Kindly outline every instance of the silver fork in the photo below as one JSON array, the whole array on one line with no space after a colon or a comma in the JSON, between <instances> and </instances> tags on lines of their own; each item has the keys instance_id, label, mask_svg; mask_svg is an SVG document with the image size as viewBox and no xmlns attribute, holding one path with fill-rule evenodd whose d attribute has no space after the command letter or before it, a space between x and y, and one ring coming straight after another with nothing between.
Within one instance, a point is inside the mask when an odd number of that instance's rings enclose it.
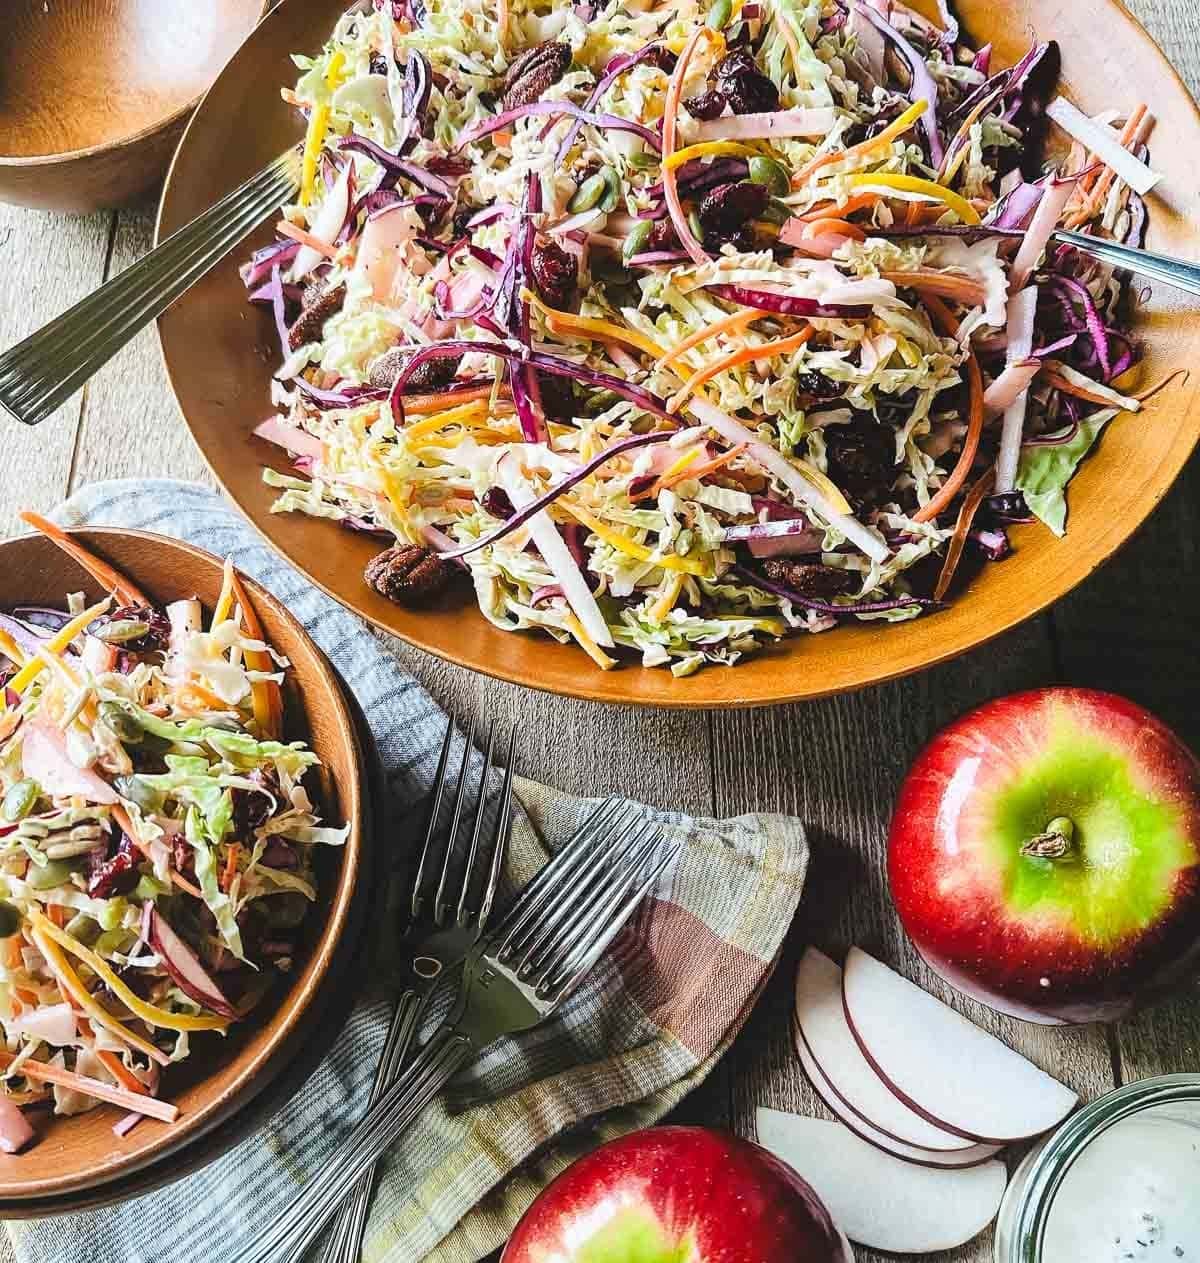
<instances>
[{"instance_id":1,"label":"silver fork","mask_svg":"<svg viewBox=\"0 0 1200 1263\"><path fill-rule=\"evenodd\" d=\"M446 1019L403 1074L351 1130L316 1177L259 1237L236 1250L227 1263L275 1263L285 1251L310 1245L354 1183L401 1136L452 1077L497 1038L531 1028L550 1016L595 964L679 850L678 845L663 854L658 826L652 822L639 824L635 808L608 799L530 883L501 920L473 947L463 966L463 986Z\"/></svg>"},{"instance_id":2,"label":"silver fork","mask_svg":"<svg viewBox=\"0 0 1200 1263\"><path fill-rule=\"evenodd\" d=\"M291 149L80 302L0 356L0 408L18 421L33 426L48 417L135 335L200 279L273 210L290 200L298 186L298 157Z\"/></svg>"},{"instance_id":3,"label":"silver fork","mask_svg":"<svg viewBox=\"0 0 1200 1263\"><path fill-rule=\"evenodd\" d=\"M494 721L489 725L483 766L471 827L469 847L461 877L456 877L456 844L467 796L476 726L473 720L464 745L448 831L438 826L449 780L449 764L455 722L450 718L439 758L426 836L413 881L403 945L409 955L404 964L404 988L397 1001L368 1102L373 1105L401 1071L429 1000L441 979L461 964L487 925L499 882L510 821L515 729L511 732L490 847L482 847L495 735ZM324 1263L358 1263L373 1185L373 1166L359 1181L337 1215L323 1255ZM293 1250L286 1263L297 1263L304 1251ZM478 892L478 910L468 906Z\"/></svg>"}]
</instances>

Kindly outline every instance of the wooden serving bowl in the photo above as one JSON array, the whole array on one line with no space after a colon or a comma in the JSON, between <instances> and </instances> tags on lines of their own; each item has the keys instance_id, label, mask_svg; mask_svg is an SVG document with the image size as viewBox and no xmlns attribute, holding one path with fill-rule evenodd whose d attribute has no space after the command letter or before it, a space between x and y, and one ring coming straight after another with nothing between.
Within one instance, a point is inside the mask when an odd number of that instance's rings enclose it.
<instances>
[{"instance_id":1,"label":"wooden serving bowl","mask_svg":"<svg viewBox=\"0 0 1200 1263\"><path fill-rule=\"evenodd\" d=\"M181 409L208 463L231 497L274 547L341 603L414 645L475 670L529 687L600 701L673 707L751 706L806 699L851 690L929 667L999 635L1065 594L1116 552L1164 496L1200 435L1200 374L1159 393L1141 414L1115 419L1071 486L1069 535L1060 541L1038 524L1014 530L1015 557L985 567L947 610L896 625L858 624L795 639L729 668L710 667L682 680L664 670L628 665L603 673L579 650L537 633L506 633L492 626L466 600L429 611L406 611L366 588L361 571L379 543L310 517L270 514L275 492L261 481L261 465L284 467L278 450L252 436L253 427L271 412L268 383L279 356L271 317L249 306L232 257L197 284L158 322L165 360ZM1036 38L1057 38L1063 50L1063 89L1089 112L1146 101L1158 120L1151 142L1153 163L1167 178L1150 200L1149 249L1194 258L1200 196L1195 170L1200 148L1200 114L1184 85L1149 36L1117 0L957 0L956 9L977 46L992 41L999 66L1014 63ZM342 8L342 0L285 0L253 34L214 85L186 132L169 176L160 213L159 234L164 236L197 214L297 138L299 124L276 90L296 74L289 53L320 49ZM1148 383L1200 362L1200 313L1194 300L1156 286L1134 330L1147 349L1141 375ZM270 240L266 224L238 255Z\"/></svg>"},{"instance_id":2,"label":"wooden serving bowl","mask_svg":"<svg viewBox=\"0 0 1200 1263\"><path fill-rule=\"evenodd\" d=\"M296 1059L337 1032L327 1019L333 990L354 951L368 884L357 882L363 867L365 797L362 754L352 715L333 668L286 608L260 585L245 580L268 641L292 663L285 684L286 733L307 741L322 763L310 772L312 793L327 821L352 825L345 847L318 849L319 898L305 923L303 948L292 971L244 1022L232 1026L228 1035L193 1036L191 1057L164 1072L164 1093L182 1112L174 1125L146 1119L122 1139L111 1131L122 1112L107 1104L75 1117L57 1117L44 1110L29 1114L39 1138L24 1154L0 1156L0 1216L7 1218L101 1203L174 1177L176 1163L188 1170L190 1151L213 1152L206 1138L223 1128L226 1145L238 1135L241 1115ZM210 611L221 588L221 560L188 544L142 532L95 528L75 533L91 550L132 579L158 603L197 596ZM0 543L0 610L19 604L61 605L70 591L84 591L93 602L104 595L91 578L50 542L37 535ZM166 1174L148 1181L142 1173L152 1166Z\"/></svg>"},{"instance_id":3,"label":"wooden serving bowl","mask_svg":"<svg viewBox=\"0 0 1200 1263\"><path fill-rule=\"evenodd\" d=\"M0 26L0 200L40 209L87 211L124 204L147 192L161 178L189 115L222 66L270 6L269 0L54 0L7 0Z\"/></svg>"}]
</instances>

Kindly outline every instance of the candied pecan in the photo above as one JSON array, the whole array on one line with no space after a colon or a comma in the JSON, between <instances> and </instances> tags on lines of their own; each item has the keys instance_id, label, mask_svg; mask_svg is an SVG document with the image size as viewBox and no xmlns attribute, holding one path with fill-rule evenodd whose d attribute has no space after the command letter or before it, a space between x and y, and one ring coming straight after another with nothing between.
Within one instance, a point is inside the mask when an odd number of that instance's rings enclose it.
<instances>
[{"instance_id":1,"label":"candied pecan","mask_svg":"<svg viewBox=\"0 0 1200 1263\"><path fill-rule=\"evenodd\" d=\"M330 288L323 285L311 285L305 288L302 307L299 317L289 330L288 341L290 349L295 350L311 342L320 341L326 321L340 309L346 295L345 284Z\"/></svg>"},{"instance_id":2,"label":"candied pecan","mask_svg":"<svg viewBox=\"0 0 1200 1263\"><path fill-rule=\"evenodd\" d=\"M453 567L424 547L411 545L401 545L386 550L372 559L365 568L364 577L369 586L392 601L404 605L419 605L436 595L446 586L453 574Z\"/></svg>"},{"instance_id":3,"label":"candied pecan","mask_svg":"<svg viewBox=\"0 0 1200 1263\"><path fill-rule=\"evenodd\" d=\"M561 79L571 64L572 50L568 44L552 41L546 41L526 50L511 63L505 76L502 102L504 110L511 110L537 101L547 89Z\"/></svg>"},{"instance_id":4,"label":"candied pecan","mask_svg":"<svg viewBox=\"0 0 1200 1263\"><path fill-rule=\"evenodd\" d=\"M578 282L578 259L552 240L539 238L535 243L531 252L530 269L536 290L544 302L553 307L561 309L567 307L572 301Z\"/></svg>"},{"instance_id":5,"label":"candied pecan","mask_svg":"<svg viewBox=\"0 0 1200 1263\"><path fill-rule=\"evenodd\" d=\"M688 112L693 118L703 121L710 121L720 117L726 105L726 99L724 94L720 89L710 88L693 97L685 99L683 103Z\"/></svg>"},{"instance_id":6,"label":"candied pecan","mask_svg":"<svg viewBox=\"0 0 1200 1263\"><path fill-rule=\"evenodd\" d=\"M118 843L110 855L99 847L88 854L87 894L94 898L106 898L116 895L128 894L137 884L139 877L137 866L140 857L128 835L121 833Z\"/></svg>"},{"instance_id":7,"label":"candied pecan","mask_svg":"<svg viewBox=\"0 0 1200 1263\"><path fill-rule=\"evenodd\" d=\"M507 492L502 488L494 486L486 490L480 500L481 507L490 515L501 520L506 520L513 515L515 509Z\"/></svg>"},{"instance_id":8,"label":"candied pecan","mask_svg":"<svg viewBox=\"0 0 1200 1263\"><path fill-rule=\"evenodd\" d=\"M699 215L700 222L706 233L718 238L731 238L749 221L761 213L767 206L770 195L765 186L746 182L734 183L718 184L706 194L700 204Z\"/></svg>"},{"instance_id":9,"label":"candied pecan","mask_svg":"<svg viewBox=\"0 0 1200 1263\"><path fill-rule=\"evenodd\" d=\"M456 375L461 358L448 356L423 360L404 384L408 390L428 390L448 385ZM371 386L385 390L391 390L398 376L414 352L397 346L377 357L371 364L368 371L368 381Z\"/></svg>"},{"instance_id":10,"label":"candied pecan","mask_svg":"<svg viewBox=\"0 0 1200 1263\"><path fill-rule=\"evenodd\" d=\"M570 380L564 377L542 373L537 375L539 392L543 410L546 416L555 420L568 420L574 417L576 412L576 401L574 391Z\"/></svg>"},{"instance_id":11,"label":"candied pecan","mask_svg":"<svg viewBox=\"0 0 1200 1263\"><path fill-rule=\"evenodd\" d=\"M763 562L762 571L766 577L801 596L816 599L826 599L846 592L853 586L854 576L847 571L814 563L807 563L781 559L772 559Z\"/></svg>"}]
</instances>

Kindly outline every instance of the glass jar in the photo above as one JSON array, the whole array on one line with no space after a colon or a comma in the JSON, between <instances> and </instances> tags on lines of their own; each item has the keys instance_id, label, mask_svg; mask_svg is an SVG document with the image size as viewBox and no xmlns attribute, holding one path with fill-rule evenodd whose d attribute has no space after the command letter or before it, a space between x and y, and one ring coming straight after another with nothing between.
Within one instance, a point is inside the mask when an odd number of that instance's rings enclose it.
<instances>
[{"instance_id":1,"label":"glass jar","mask_svg":"<svg viewBox=\"0 0 1200 1263\"><path fill-rule=\"evenodd\" d=\"M1200 1257L1200 1074L1177 1074L1137 1082L1118 1089L1082 1109L1027 1155L1010 1180L997 1220L994 1259L1000 1263L1158 1263L1187 1263Z\"/></svg>"}]
</instances>

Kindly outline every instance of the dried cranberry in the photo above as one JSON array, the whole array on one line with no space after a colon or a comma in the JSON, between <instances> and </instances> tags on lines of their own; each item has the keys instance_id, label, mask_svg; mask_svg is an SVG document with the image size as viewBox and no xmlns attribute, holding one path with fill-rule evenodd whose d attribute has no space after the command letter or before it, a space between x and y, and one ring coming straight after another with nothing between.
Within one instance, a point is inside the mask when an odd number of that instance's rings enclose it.
<instances>
[{"instance_id":1,"label":"dried cranberry","mask_svg":"<svg viewBox=\"0 0 1200 1263\"><path fill-rule=\"evenodd\" d=\"M538 388L544 414L551 419L563 421L572 419L576 413L576 399L570 378L538 373Z\"/></svg>"},{"instance_id":2,"label":"dried cranberry","mask_svg":"<svg viewBox=\"0 0 1200 1263\"><path fill-rule=\"evenodd\" d=\"M801 596L816 599L826 599L846 592L853 586L854 576L847 571L814 563L804 563L781 559L764 561L762 569L766 577Z\"/></svg>"},{"instance_id":3,"label":"dried cranberry","mask_svg":"<svg viewBox=\"0 0 1200 1263\"><path fill-rule=\"evenodd\" d=\"M890 429L880 425L872 418L860 415L851 424L828 427L823 431L830 476L849 497L861 506L879 502L891 488L895 475L895 437Z\"/></svg>"},{"instance_id":4,"label":"dried cranberry","mask_svg":"<svg viewBox=\"0 0 1200 1263\"><path fill-rule=\"evenodd\" d=\"M195 877L195 851L182 832L173 835L171 839L172 864L176 872L181 876L194 881Z\"/></svg>"},{"instance_id":5,"label":"dried cranberry","mask_svg":"<svg viewBox=\"0 0 1200 1263\"><path fill-rule=\"evenodd\" d=\"M740 49L724 57L714 71L715 86L721 92L735 114L772 112L778 109L780 104L779 92L774 82L760 71L751 53L745 49Z\"/></svg>"},{"instance_id":6,"label":"dried cranberry","mask_svg":"<svg viewBox=\"0 0 1200 1263\"><path fill-rule=\"evenodd\" d=\"M819 371L811 370L797 374L796 386L803 405L810 408L813 403L830 401L841 397L844 391L843 386L833 381Z\"/></svg>"},{"instance_id":7,"label":"dried cranberry","mask_svg":"<svg viewBox=\"0 0 1200 1263\"><path fill-rule=\"evenodd\" d=\"M651 47L643 63L657 68L668 74L672 73L677 63L677 55L663 44L656 44Z\"/></svg>"},{"instance_id":8,"label":"dried cranberry","mask_svg":"<svg viewBox=\"0 0 1200 1263\"><path fill-rule=\"evenodd\" d=\"M373 75L387 76L388 72L388 67L386 59L381 55L377 53L372 53L369 58L369 73Z\"/></svg>"},{"instance_id":9,"label":"dried cranberry","mask_svg":"<svg viewBox=\"0 0 1200 1263\"><path fill-rule=\"evenodd\" d=\"M480 501L481 505L486 512L497 519L506 520L512 516L515 510L508 493L502 488L493 486L485 491Z\"/></svg>"},{"instance_id":10,"label":"dried cranberry","mask_svg":"<svg viewBox=\"0 0 1200 1263\"><path fill-rule=\"evenodd\" d=\"M677 248L679 244L678 237L672 221L667 217L655 221L646 239L644 246L644 252L668 250Z\"/></svg>"},{"instance_id":11,"label":"dried cranberry","mask_svg":"<svg viewBox=\"0 0 1200 1263\"><path fill-rule=\"evenodd\" d=\"M254 830L266 822L272 816L280 792L277 777L272 769L253 769L246 778L259 787L255 790L237 788L231 789L233 812L233 826L236 836L244 840L249 840Z\"/></svg>"},{"instance_id":12,"label":"dried cranberry","mask_svg":"<svg viewBox=\"0 0 1200 1263\"><path fill-rule=\"evenodd\" d=\"M94 898L106 898L116 895L128 894L136 886L139 879L137 867L140 857L128 836L123 833L110 855L98 848L89 854L88 873L86 887L87 894Z\"/></svg>"},{"instance_id":13,"label":"dried cranberry","mask_svg":"<svg viewBox=\"0 0 1200 1263\"><path fill-rule=\"evenodd\" d=\"M683 103L688 112L693 118L703 121L710 121L719 117L723 112L727 102L724 93L719 89L708 89L693 97L685 99Z\"/></svg>"},{"instance_id":14,"label":"dried cranberry","mask_svg":"<svg viewBox=\"0 0 1200 1263\"><path fill-rule=\"evenodd\" d=\"M731 238L746 224L765 210L770 196L765 186L747 182L719 184L706 194L700 204L699 215L700 222L706 233L718 238Z\"/></svg>"},{"instance_id":15,"label":"dried cranberry","mask_svg":"<svg viewBox=\"0 0 1200 1263\"><path fill-rule=\"evenodd\" d=\"M293 870L299 867L299 857L293 845L282 839L276 837L269 840L263 852L262 863L271 868L287 870Z\"/></svg>"},{"instance_id":16,"label":"dried cranberry","mask_svg":"<svg viewBox=\"0 0 1200 1263\"><path fill-rule=\"evenodd\" d=\"M530 268L535 287L543 301L553 307L561 309L570 306L578 283L578 259L551 239L539 239L534 245L531 255Z\"/></svg>"}]
</instances>

